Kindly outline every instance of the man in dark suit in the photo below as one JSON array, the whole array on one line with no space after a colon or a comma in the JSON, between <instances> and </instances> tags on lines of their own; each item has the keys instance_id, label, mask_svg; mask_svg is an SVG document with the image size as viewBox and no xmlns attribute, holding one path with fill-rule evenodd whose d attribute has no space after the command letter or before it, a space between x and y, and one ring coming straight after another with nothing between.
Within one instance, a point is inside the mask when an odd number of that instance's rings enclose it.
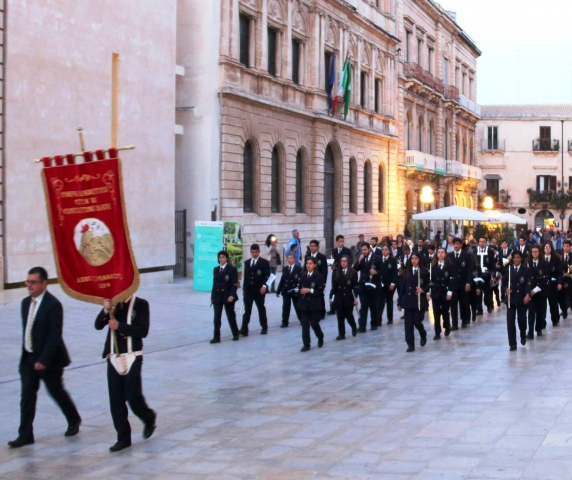
<instances>
[{"instance_id":1,"label":"man in dark suit","mask_svg":"<svg viewBox=\"0 0 572 480\"><path fill-rule=\"evenodd\" d=\"M418 254L420 259L424 260L424 259L428 252L426 247L425 246L425 242L423 238L419 238L417 241L417 245L413 246L412 253L416 253Z\"/></svg>"},{"instance_id":2,"label":"man in dark suit","mask_svg":"<svg viewBox=\"0 0 572 480\"><path fill-rule=\"evenodd\" d=\"M565 320L568 315L567 310L572 307L572 278L567 276L569 271L571 271L572 261L571 243L569 240L565 240L562 245L563 250L560 264L563 277L562 288L559 293L559 304L562 311L562 316Z\"/></svg>"},{"instance_id":3,"label":"man in dark suit","mask_svg":"<svg viewBox=\"0 0 572 480\"><path fill-rule=\"evenodd\" d=\"M482 298L489 314L493 311L493 302L491 286L490 284L493 273L496 273L496 264L493 250L487 245L487 239L484 237L480 237L478 243L475 253L477 260L476 268L478 277L482 278L485 282L481 284L482 294ZM478 313L482 315L482 302L479 298Z\"/></svg>"},{"instance_id":4,"label":"man in dark suit","mask_svg":"<svg viewBox=\"0 0 572 480\"><path fill-rule=\"evenodd\" d=\"M319 241L314 239L310 241L309 247L309 251L305 257L305 263L304 261L305 269L307 264L306 261L308 258L312 258L315 260L317 273L320 273L324 281L324 285L327 285L328 271L329 269L327 263L327 259L325 255L319 252ZM324 296L322 294L321 298L322 302L324 302L321 319L324 319L326 313Z\"/></svg>"},{"instance_id":5,"label":"man in dark suit","mask_svg":"<svg viewBox=\"0 0 572 480\"><path fill-rule=\"evenodd\" d=\"M370 240L370 245L372 253L376 255L381 255L382 253L381 246L379 246L379 238L376 236L372 236Z\"/></svg>"},{"instance_id":6,"label":"man in dark suit","mask_svg":"<svg viewBox=\"0 0 572 480\"><path fill-rule=\"evenodd\" d=\"M510 247L506 239L502 239L499 249L498 261L496 267L497 272L503 275L504 271L509 265L512 257L511 256L513 249L514 248ZM503 303L506 303L505 290L504 286L501 290L501 299Z\"/></svg>"},{"instance_id":7,"label":"man in dark suit","mask_svg":"<svg viewBox=\"0 0 572 480\"><path fill-rule=\"evenodd\" d=\"M289 325L289 320L291 309L291 305L293 304L296 316L300 322L301 320L300 314L298 308L298 292L294 290L298 289L302 268L295 263L296 259L294 254L287 254L287 264L283 268L281 278L276 291L276 295L278 298L281 294L283 299L282 314L282 319L281 328L287 328Z\"/></svg>"},{"instance_id":8,"label":"man in dark suit","mask_svg":"<svg viewBox=\"0 0 572 480\"><path fill-rule=\"evenodd\" d=\"M522 259L521 253L518 249L513 252L513 264L506 269L502 284L507 286L506 290L508 302L507 321L507 328L510 351L517 351L516 336L516 327L515 322L517 319L520 332L521 344L525 346L526 342L527 318L526 319L527 310L527 306L530 301L531 286L530 275L530 269L521 263Z\"/></svg>"},{"instance_id":9,"label":"man in dark suit","mask_svg":"<svg viewBox=\"0 0 572 480\"><path fill-rule=\"evenodd\" d=\"M454 247L454 251L449 253L448 257L452 263L451 274L454 278L452 285L451 311L452 323L452 331L458 330L459 313L461 318L463 329L469 325L469 317L470 313L469 302L469 293L471 289L471 283L473 279L473 271L474 267L471 255L467 252L462 250L462 240L456 237L453 242Z\"/></svg>"},{"instance_id":10,"label":"man in dark suit","mask_svg":"<svg viewBox=\"0 0 572 480\"><path fill-rule=\"evenodd\" d=\"M252 244L250 249L251 259L245 260L243 272L244 277L243 282L244 312L241 325L240 334L244 336L248 336L249 330L248 328L252 310L253 303L255 303L258 311L262 335L267 334L268 326L265 305L265 296L268 290L266 283L270 275L270 266L268 260L260 257L260 249L258 244Z\"/></svg>"},{"instance_id":11,"label":"man in dark suit","mask_svg":"<svg viewBox=\"0 0 572 480\"><path fill-rule=\"evenodd\" d=\"M239 340L239 331L236 320L235 304L238 299L237 293L238 277L237 269L228 263L229 255L227 251L220 251L218 254L219 267L214 267L213 274L213 285L211 293L211 303L214 309L214 334L210 344L220 343L220 335L222 314L223 306L226 313L227 318L233 337L233 341Z\"/></svg>"},{"instance_id":12,"label":"man in dark suit","mask_svg":"<svg viewBox=\"0 0 572 480\"><path fill-rule=\"evenodd\" d=\"M522 261L525 262L528 255L528 252L529 248L526 243L526 237L522 234L519 238L519 242L517 248L516 246L515 250L518 250L521 254Z\"/></svg>"},{"instance_id":13,"label":"man in dark suit","mask_svg":"<svg viewBox=\"0 0 572 480\"><path fill-rule=\"evenodd\" d=\"M398 281L398 268L396 259L391 254L390 248L385 244L382 248L382 253L380 269L381 285L382 283L381 290L379 297L380 301L379 306L379 324L381 327L382 316L385 309L387 306L387 324L393 324L393 300Z\"/></svg>"},{"instance_id":14,"label":"man in dark suit","mask_svg":"<svg viewBox=\"0 0 572 480\"><path fill-rule=\"evenodd\" d=\"M364 243L361 249L361 254L357 262L354 264L353 269L360 273L359 286L359 294L361 306L359 320L359 331L362 333L366 332L368 309L370 312L370 320L371 330L377 330L379 322L379 310L378 306L379 302L380 288L381 281L379 273L381 269L380 261L382 256L372 254L370 244Z\"/></svg>"},{"instance_id":15,"label":"man in dark suit","mask_svg":"<svg viewBox=\"0 0 572 480\"><path fill-rule=\"evenodd\" d=\"M144 423L143 438L148 439L156 429L156 413L148 406L142 391L143 338L147 338L150 322L149 303L143 299L132 296L112 307L110 299L103 300L103 308L96 318L94 326L96 330L102 330L107 326L108 330L102 356L107 359L107 374L110 408L112 419L117 435L117 442L109 448L110 452L118 452L131 446L131 428L128 418L127 402L133 413ZM126 373L119 373L110 360L112 341L114 345L114 352L121 354L132 352L136 355L133 363Z\"/></svg>"},{"instance_id":16,"label":"man in dark suit","mask_svg":"<svg viewBox=\"0 0 572 480\"><path fill-rule=\"evenodd\" d=\"M23 329L22 353L19 368L21 380L20 424L17 438L7 444L12 448L17 448L34 443L33 424L36 408L37 394L42 379L49 393L61 409L69 425L64 435L71 436L78 434L81 422L81 418L73 401L63 385L63 369L71 363L62 335L63 325L63 308L60 302L47 291L48 275L44 267L34 267L28 273L26 285L30 295L23 300L21 306L21 314Z\"/></svg>"},{"instance_id":17,"label":"man in dark suit","mask_svg":"<svg viewBox=\"0 0 572 480\"><path fill-rule=\"evenodd\" d=\"M331 267L332 274L339 268L341 256L345 255L351 258L351 253L350 249L344 246L345 242L345 239L343 235L337 235L336 240L336 247L332 251L332 257L334 261ZM326 314L331 315L336 314L334 305L332 304L329 311ZM333 287L333 274L332 276L332 289Z\"/></svg>"}]
</instances>

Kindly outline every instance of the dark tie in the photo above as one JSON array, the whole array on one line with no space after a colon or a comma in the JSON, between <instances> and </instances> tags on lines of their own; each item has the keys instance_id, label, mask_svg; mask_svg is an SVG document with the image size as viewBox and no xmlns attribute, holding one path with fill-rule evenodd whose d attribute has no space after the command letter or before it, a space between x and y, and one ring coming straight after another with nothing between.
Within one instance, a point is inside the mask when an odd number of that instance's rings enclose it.
<instances>
[{"instance_id":1,"label":"dark tie","mask_svg":"<svg viewBox=\"0 0 572 480\"><path fill-rule=\"evenodd\" d=\"M220 267L220 271L222 274L223 271L223 267Z\"/></svg>"},{"instance_id":2,"label":"dark tie","mask_svg":"<svg viewBox=\"0 0 572 480\"><path fill-rule=\"evenodd\" d=\"M534 261L534 266L537 267L537 261Z\"/></svg>"},{"instance_id":3,"label":"dark tie","mask_svg":"<svg viewBox=\"0 0 572 480\"><path fill-rule=\"evenodd\" d=\"M290 266L290 274L292 274L293 270L293 266Z\"/></svg>"},{"instance_id":4,"label":"dark tie","mask_svg":"<svg viewBox=\"0 0 572 480\"><path fill-rule=\"evenodd\" d=\"M518 268L519 270L518 266L516 269L515 267L515 275L518 274Z\"/></svg>"},{"instance_id":5,"label":"dark tie","mask_svg":"<svg viewBox=\"0 0 572 480\"><path fill-rule=\"evenodd\" d=\"M459 259L459 253L456 253L456 259Z\"/></svg>"},{"instance_id":6,"label":"dark tie","mask_svg":"<svg viewBox=\"0 0 572 480\"><path fill-rule=\"evenodd\" d=\"M568 262L568 256L566 253L565 258L565 262Z\"/></svg>"},{"instance_id":7,"label":"dark tie","mask_svg":"<svg viewBox=\"0 0 572 480\"><path fill-rule=\"evenodd\" d=\"M347 270L345 268L343 271L344 276L345 275L346 275Z\"/></svg>"},{"instance_id":8,"label":"dark tie","mask_svg":"<svg viewBox=\"0 0 572 480\"><path fill-rule=\"evenodd\" d=\"M439 266L439 267L441 271L443 266L441 263Z\"/></svg>"}]
</instances>

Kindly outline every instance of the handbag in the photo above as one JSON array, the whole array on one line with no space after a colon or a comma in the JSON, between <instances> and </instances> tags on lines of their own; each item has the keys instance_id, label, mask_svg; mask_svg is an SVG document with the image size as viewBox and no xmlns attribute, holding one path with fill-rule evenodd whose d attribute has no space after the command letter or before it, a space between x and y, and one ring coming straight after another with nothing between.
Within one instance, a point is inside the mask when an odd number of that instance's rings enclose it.
<instances>
[{"instance_id":1,"label":"handbag","mask_svg":"<svg viewBox=\"0 0 572 480\"><path fill-rule=\"evenodd\" d=\"M137 357L142 355L142 351L132 352L132 336L127 336L127 353L118 353L116 334L115 330L111 330L110 341L110 354L108 355L108 359L119 375L127 375ZM133 295L129 304L127 318L127 324L131 325L132 312L135 299L135 295Z\"/></svg>"}]
</instances>

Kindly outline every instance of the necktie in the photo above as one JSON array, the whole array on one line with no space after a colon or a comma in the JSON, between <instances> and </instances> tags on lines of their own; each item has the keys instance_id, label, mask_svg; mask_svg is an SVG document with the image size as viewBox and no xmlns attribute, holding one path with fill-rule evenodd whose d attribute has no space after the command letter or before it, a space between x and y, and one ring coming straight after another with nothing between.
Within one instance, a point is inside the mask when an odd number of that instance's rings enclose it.
<instances>
[{"instance_id":1,"label":"necktie","mask_svg":"<svg viewBox=\"0 0 572 480\"><path fill-rule=\"evenodd\" d=\"M220 269L220 272L223 272L223 267L221 265Z\"/></svg>"},{"instance_id":2,"label":"necktie","mask_svg":"<svg viewBox=\"0 0 572 480\"><path fill-rule=\"evenodd\" d=\"M566 253L565 258L565 262L568 262L568 256Z\"/></svg>"},{"instance_id":3,"label":"necktie","mask_svg":"<svg viewBox=\"0 0 572 480\"><path fill-rule=\"evenodd\" d=\"M537 261L534 261L534 266L537 267Z\"/></svg>"},{"instance_id":4,"label":"necktie","mask_svg":"<svg viewBox=\"0 0 572 480\"><path fill-rule=\"evenodd\" d=\"M256 262L255 261L253 258L251 262L251 267L254 267Z\"/></svg>"},{"instance_id":5,"label":"necktie","mask_svg":"<svg viewBox=\"0 0 572 480\"><path fill-rule=\"evenodd\" d=\"M550 262L550 256L548 256L547 258L546 256L546 261L549 262Z\"/></svg>"},{"instance_id":6,"label":"necktie","mask_svg":"<svg viewBox=\"0 0 572 480\"><path fill-rule=\"evenodd\" d=\"M346 275L346 271L348 270L344 269L343 272L344 275Z\"/></svg>"},{"instance_id":7,"label":"necktie","mask_svg":"<svg viewBox=\"0 0 572 480\"><path fill-rule=\"evenodd\" d=\"M341 252L341 248L338 249L338 254L342 253Z\"/></svg>"},{"instance_id":8,"label":"necktie","mask_svg":"<svg viewBox=\"0 0 572 480\"><path fill-rule=\"evenodd\" d=\"M440 271L441 269L442 271L443 264L439 264Z\"/></svg>"},{"instance_id":9,"label":"necktie","mask_svg":"<svg viewBox=\"0 0 572 480\"><path fill-rule=\"evenodd\" d=\"M504 250L504 256L507 256L507 252L508 251Z\"/></svg>"},{"instance_id":10,"label":"necktie","mask_svg":"<svg viewBox=\"0 0 572 480\"><path fill-rule=\"evenodd\" d=\"M456 255L456 259L459 259L459 254L457 251Z\"/></svg>"},{"instance_id":11,"label":"necktie","mask_svg":"<svg viewBox=\"0 0 572 480\"><path fill-rule=\"evenodd\" d=\"M515 275L519 273L518 272L519 267L516 267L515 270Z\"/></svg>"},{"instance_id":12,"label":"necktie","mask_svg":"<svg viewBox=\"0 0 572 480\"><path fill-rule=\"evenodd\" d=\"M27 351L32 352L32 332L33 326L35 319L35 311L37 303L37 299L33 299L31 303L30 309L29 313L26 327L25 344Z\"/></svg>"},{"instance_id":13,"label":"necktie","mask_svg":"<svg viewBox=\"0 0 572 480\"><path fill-rule=\"evenodd\" d=\"M415 268L414 267L413 272L414 275L417 274L417 268Z\"/></svg>"}]
</instances>

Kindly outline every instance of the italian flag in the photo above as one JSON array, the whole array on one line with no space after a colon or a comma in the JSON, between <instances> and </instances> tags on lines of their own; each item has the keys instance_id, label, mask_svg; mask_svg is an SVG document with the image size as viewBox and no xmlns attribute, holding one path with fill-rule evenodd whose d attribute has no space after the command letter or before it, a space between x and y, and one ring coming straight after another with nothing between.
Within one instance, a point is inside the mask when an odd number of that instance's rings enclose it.
<instances>
[{"instance_id":1,"label":"italian flag","mask_svg":"<svg viewBox=\"0 0 572 480\"><path fill-rule=\"evenodd\" d=\"M343 67L340 79L340 85L336 96L334 100L333 107L334 113L340 101L343 97L344 105L344 119L346 119L349 109L350 102L351 98L351 87L352 67L349 61L349 57L346 57Z\"/></svg>"}]
</instances>

